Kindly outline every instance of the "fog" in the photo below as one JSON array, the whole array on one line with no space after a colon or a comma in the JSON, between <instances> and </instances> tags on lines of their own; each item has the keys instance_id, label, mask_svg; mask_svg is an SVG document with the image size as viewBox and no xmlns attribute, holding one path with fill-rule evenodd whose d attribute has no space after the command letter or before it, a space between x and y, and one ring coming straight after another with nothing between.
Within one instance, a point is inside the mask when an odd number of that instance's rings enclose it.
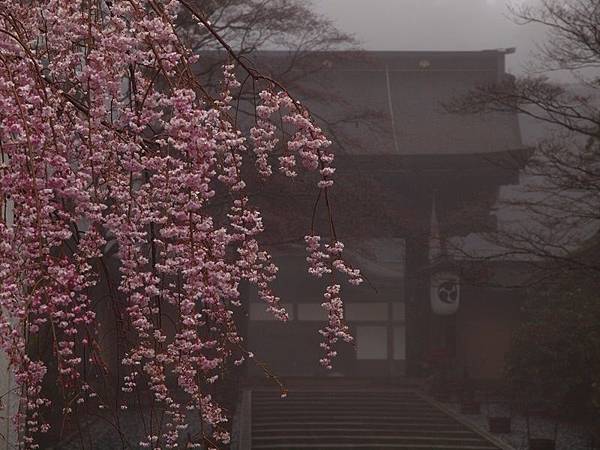
<instances>
[{"instance_id":1,"label":"fog","mask_svg":"<svg viewBox=\"0 0 600 450\"><path fill-rule=\"evenodd\" d=\"M467 449L600 450L600 0L162 0L29 2L0 0L10 14L0 14L0 403L0 450L210 449L215 450ZM548 64L590 70L578 77L552 71L550 81L534 75L548 37L542 27L515 23L515 14L526 2L541 2L546 7L529 15L560 26L547 50Z\"/></svg>"},{"instance_id":2,"label":"fog","mask_svg":"<svg viewBox=\"0 0 600 450\"><path fill-rule=\"evenodd\" d=\"M354 34L364 49L371 50L477 50L499 48L516 47L518 52L508 60L508 70L515 73L523 73L538 44L544 42L544 31L538 27L517 25L511 18L509 6L519 6L525 2L512 0L509 4L502 0L374 0L366 2L362 0L319 0L314 2L315 9L331 18L341 30Z\"/></svg>"}]
</instances>

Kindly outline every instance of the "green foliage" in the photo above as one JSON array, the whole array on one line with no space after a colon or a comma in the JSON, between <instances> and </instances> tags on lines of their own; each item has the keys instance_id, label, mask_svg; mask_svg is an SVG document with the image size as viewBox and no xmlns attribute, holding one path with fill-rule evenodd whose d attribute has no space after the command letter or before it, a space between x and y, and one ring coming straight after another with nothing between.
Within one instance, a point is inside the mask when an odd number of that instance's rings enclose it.
<instances>
[{"instance_id":1,"label":"green foliage","mask_svg":"<svg viewBox=\"0 0 600 450\"><path fill-rule=\"evenodd\" d=\"M525 306L525 320L514 336L512 349L509 355L507 371L508 379L517 399L522 407L539 407L573 417L590 417L600 412L600 290L596 287L570 284L538 293Z\"/></svg>"}]
</instances>

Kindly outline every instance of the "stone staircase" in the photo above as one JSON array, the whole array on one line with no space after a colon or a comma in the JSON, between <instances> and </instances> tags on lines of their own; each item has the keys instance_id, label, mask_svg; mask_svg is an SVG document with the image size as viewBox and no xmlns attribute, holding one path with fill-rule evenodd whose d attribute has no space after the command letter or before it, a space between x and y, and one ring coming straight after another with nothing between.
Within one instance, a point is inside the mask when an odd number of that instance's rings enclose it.
<instances>
[{"instance_id":1,"label":"stone staircase","mask_svg":"<svg viewBox=\"0 0 600 450\"><path fill-rule=\"evenodd\" d=\"M286 398L281 398L278 392L267 390L254 390L252 394L252 450L273 450L277 449L294 450L388 449L409 450L493 450L499 448L481 436L458 422L410 390L337 390L333 391L317 390L307 390L291 391Z\"/></svg>"}]
</instances>

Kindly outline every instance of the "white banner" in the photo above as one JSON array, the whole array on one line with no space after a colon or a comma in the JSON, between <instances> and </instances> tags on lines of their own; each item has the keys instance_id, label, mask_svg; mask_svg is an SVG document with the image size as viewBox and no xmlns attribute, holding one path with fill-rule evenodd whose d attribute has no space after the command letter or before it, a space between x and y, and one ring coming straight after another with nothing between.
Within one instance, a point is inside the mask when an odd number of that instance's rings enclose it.
<instances>
[{"instance_id":1,"label":"white banner","mask_svg":"<svg viewBox=\"0 0 600 450\"><path fill-rule=\"evenodd\" d=\"M430 297L432 310L435 314L442 315L453 315L458 309L460 301L460 279L457 273L451 272L438 272L432 274L430 280Z\"/></svg>"}]
</instances>

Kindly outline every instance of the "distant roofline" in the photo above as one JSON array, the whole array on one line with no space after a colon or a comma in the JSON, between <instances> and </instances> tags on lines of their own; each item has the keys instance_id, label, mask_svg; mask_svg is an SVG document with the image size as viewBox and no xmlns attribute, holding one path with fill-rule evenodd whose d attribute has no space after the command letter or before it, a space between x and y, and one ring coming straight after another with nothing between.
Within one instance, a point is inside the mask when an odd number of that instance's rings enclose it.
<instances>
[{"instance_id":1,"label":"distant roofline","mask_svg":"<svg viewBox=\"0 0 600 450\"><path fill-rule=\"evenodd\" d=\"M350 54L354 53L358 54L362 53L367 54L381 54L394 55L398 54L415 55L419 54L436 55L458 55L495 54L507 55L516 53L516 47L508 47L506 48L472 50L384 50L362 49L317 50L305 50L304 53L323 54L341 54L345 53ZM257 49L250 54L250 56L253 54L285 54L296 53L295 49ZM211 50L202 51L199 53L228 53L223 49Z\"/></svg>"},{"instance_id":2,"label":"distant roofline","mask_svg":"<svg viewBox=\"0 0 600 450\"><path fill-rule=\"evenodd\" d=\"M421 71L425 72L446 71L495 71L499 80L506 72L506 56L515 52L515 48L498 48L496 49L468 50L381 50L333 50L307 51L303 52L303 58L311 60L315 63L323 62L326 69L377 70L383 70L391 72L398 70L403 71ZM248 56L258 63L274 63L295 57L297 53L293 50L258 50Z\"/></svg>"}]
</instances>

